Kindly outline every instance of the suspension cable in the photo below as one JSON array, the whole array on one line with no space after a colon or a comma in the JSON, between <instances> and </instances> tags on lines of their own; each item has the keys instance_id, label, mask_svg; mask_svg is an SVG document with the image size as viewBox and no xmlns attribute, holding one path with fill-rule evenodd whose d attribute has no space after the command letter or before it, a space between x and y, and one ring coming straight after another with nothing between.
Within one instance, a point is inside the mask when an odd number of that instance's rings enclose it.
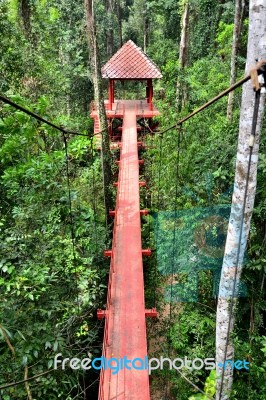
<instances>
[{"instance_id":1,"label":"suspension cable","mask_svg":"<svg viewBox=\"0 0 266 400\"><path fill-rule=\"evenodd\" d=\"M152 209L152 194L151 190L152 174L152 161L150 157L149 169L148 167L147 169L150 170L149 178L146 174L148 181L149 179L149 187L147 193L148 197L147 202L147 209L150 210ZM151 247L151 241L152 243L151 236L151 217L152 216L148 215L148 230L149 244ZM146 137L147 132L145 126L145 136ZM144 166L144 170L146 173L145 164ZM152 138L152 147L154 142Z\"/></svg>"},{"instance_id":2,"label":"suspension cable","mask_svg":"<svg viewBox=\"0 0 266 400\"><path fill-rule=\"evenodd\" d=\"M266 60L263 60L257 64L256 68L252 69L249 74L245 77L236 82L236 83L225 90L198 108L194 111L183 118L179 120L173 125L158 133L163 134L173 129L178 125L181 125L188 120L194 116L219 100L223 97L227 95L232 91L233 91L251 79L253 84L253 86L257 91L258 79L258 75L265 74L266 64ZM154 133L156 132L151 132Z\"/></svg>"},{"instance_id":3,"label":"suspension cable","mask_svg":"<svg viewBox=\"0 0 266 400\"><path fill-rule=\"evenodd\" d=\"M98 252L98 233L96 217L97 213L97 205L95 192L95 184L96 180L95 178L94 159L93 143L93 139L91 136L90 141L90 145L92 164L92 180L93 198L93 216L95 240L95 245L96 255Z\"/></svg>"},{"instance_id":4,"label":"suspension cable","mask_svg":"<svg viewBox=\"0 0 266 400\"><path fill-rule=\"evenodd\" d=\"M0 94L0 100L16 109L21 111L26 114L34 118L39 121L44 123L63 133L68 134L82 136L87 136L88 135L80 133L67 130L64 127L56 125L52 122L44 118L20 105L16 103L10 99Z\"/></svg>"},{"instance_id":5,"label":"suspension cable","mask_svg":"<svg viewBox=\"0 0 266 400\"><path fill-rule=\"evenodd\" d=\"M175 180L175 194L174 199L175 203L174 208L174 228L172 246L172 251L171 274L170 297L169 319L168 322L168 359L171 355L171 337L172 317L173 307L172 303L173 297L173 293L174 271L175 260L176 238L176 230L177 208L178 185L179 181L179 165L180 141L182 125L178 128L177 145L176 165ZM168 370L168 379L166 387L166 393L169 398L169 383L170 381L169 376L170 372Z\"/></svg>"},{"instance_id":6,"label":"suspension cable","mask_svg":"<svg viewBox=\"0 0 266 400\"><path fill-rule=\"evenodd\" d=\"M256 76L261 74L265 74L266 60L263 60L257 64L257 67L252 70L248 75L237 82L225 90L185 117L179 120L173 125L158 133L163 134L173 129L178 125L182 125L186 121L197 114L217 101L242 85L249 80L252 79L254 85L254 76L256 82ZM0 100L23 112L40 121L58 130L63 133L68 134L80 136L88 136L84 134L67 130L64 127L56 125L35 113L16 103L10 99L0 94ZM99 135L108 129L103 129L103 130L92 135L93 136ZM149 128L151 133L156 133L153 131Z\"/></svg>"},{"instance_id":7,"label":"suspension cable","mask_svg":"<svg viewBox=\"0 0 266 400\"><path fill-rule=\"evenodd\" d=\"M61 126L59 126L48 120L35 113L24 107L20 105L8 98L0 94L0 100L18 110L21 111L26 114L43 123L59 131L64 134L66 134L78 136L88 137L88 135L86 134L68 130ZM95 133L89 136L95 136L100 134L106 131L108 129L103 129L102 131Z\"/></svg>"},{"instance_id":8,"label":"suspension cable","mask_svg":"<svg viewBox=\"0 0 266 400\"><path fill-rule=\"evenodd\" d=\"M158 233L159 227L159 217L160 203L161 205L160 199L161 181L161 177L162 157L162 147L163 149L162 142L163 137L164 136L160 135L159 140L160 140L159 151L159 160L158 177L157 196L156 209L157 207L157 216L155 228L155 246L157 250ZM156 268L155 275L155 288L157 288L158 280L158 268ZM154 290L154 307L156 307L156 301L157 303L156 294L156 290Z\"/></svg>"},{"instance_id":9,"label":"suspension cable","mask_svg":"<svg viewBox=\"0 0 266 400\"><path fill-rule=\"evenodd\" d=\"M6 389L12 387L22 384L24 384L26 382L34 380L39 378L39 377L47 375L48 373L56 371L55 369L50 369L46 371L31 377L29 377L26 379L21 380L19 381L6 384L0 386L0 390Z\"/></svg>"},{"instance_id":10,"label":"suspension cable","mask_svg":"<svg viewBox=\"0 0 266 400\"><path fill-rule=\"evenodd\" d=\"M180 153L180 149L181 135L182 125L181 125L178 130L177 152L176 159L176 163L175 184L175 194L174 199L175 203L174 208L174 233L173 237L172 256L171 281L170 299L169 320L169 330L168 334L169 338L169 347L170 345L170 331L172 319L172 305L173 291L174 269L175 261L174 263L175 257L176 230L177 208L178 187L179 179L179 171Z\"/></svg>"},{"instance_id":11,"label":"suspension cable","mask_svg":"<svg viewBox=\"0 0 266 400\"><path fill-rule=\"evenodd\" d=\"M174 128L178 125L181 125L188 120L194 116L219 100L230 93L232 91L236 89L242 85L250 79L250 75L248 75L248 76L238 81L237 83L230 87L225 90L210 100L198 108L194 111L183 118L179 120L171 127L164 130L161 134L165 133Z\"/></svg>"},{"instance_id":12,"label":"suspension cable","mask_svg":"<svg viewBox=\"0 0 266 400\"><path fill-rule=\"evenodd\" d=\"M221 400L222 396L222 392L224 384L225 364L227 357L227 352L229 344L230 333L231 329L231 324L233 316L234 308L235 301L234 300L237 288L237 275L241 249L241 242L243 233L245 214L247 200L249 181L250 177L252 156L253 152L253 148L255 140L256 130L260 100L261 89L257 89L255 93L255 101L250 139L249 146L249 155L248 166L245 185L245 190L244 195L242 212L240 224L240 228L238 244L237 251L235 267L232 295L232 301L230 302L229 313L229 320L226 338L226 342L224 354L222 373L221 379L221 383L219 395L219 400Z\"/></svg>"},{"instance_id":13,"label":"suspension cable","mask_svg":"<svg viewBox=\"0 0 266 400\"><path fill-rule=\"evenodd\" d=\"M170 334L172 318L173 288L174 266L175 251L176 235L176 228L177 210L177 206L178 188L179 179L180 151L181 141L182 125L178 127L176 126L178 129L177 155L176 158L176 170L175 197L174 220L174 227L173 246L172 259L171 280L170 303L169 315L168 346L168 358L170 358L171 342L170 338ZM196 390L201 393L209 400L213 400L213 398L206 393L196 385L189 379L179 370L177 370L181 377ZM166 395L169 396L169 374L168 376L168 382L166 388Z\"/></svg>"},{"instance_id":14,"label":"suspension cable","mask_svg":"<svg viewBox=\"0 0 266 400\"><path fill-rule=\"evenodd\" d=\"M79 296L78 292L77 271L77 267L76 246L76 240L74 226L74 222L73 211L71 195L70 177L69 170L69 159L68 148L67 139L65 133L63 133L63 137L65 154L66 175L67 179L68 197L69 208L70 228L71 235L72 249L73 261L75 272L75 280L77 296L77 300L78 310L79 308Z\"/></svg>"}]
</instances>

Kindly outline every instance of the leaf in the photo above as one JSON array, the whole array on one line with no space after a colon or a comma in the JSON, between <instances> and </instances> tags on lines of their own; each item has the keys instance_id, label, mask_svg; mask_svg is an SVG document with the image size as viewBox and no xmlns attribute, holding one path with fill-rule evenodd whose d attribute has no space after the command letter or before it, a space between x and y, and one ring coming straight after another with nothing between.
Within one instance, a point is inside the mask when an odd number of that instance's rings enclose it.
<instances>
[{"instance_id":1,"label":"leaf","mask_svg":"<svg viewBox=\"0 0 266 400\"><path fill-rule=\"evenodd\" d=\"M24 335L22 334L20 330L17 331L17 332L21 337L22 339L26 341L26 339Z\"/></svg>"},{"instance_id":2,"label":"leaf","mask_svg":"<svg viewBox=\"0 0 266 400\"><path fill-rule=\"evenodd\" d=\"M45 349L49 349L53 347L52 346L50 342L48 341L46 342L45 343Z\"/></svg>"},{"instance_id":3,"label":"leaf","mask_svg":"<svg viewBox=\"0 0 266 400\"><path fill-rule=\"evenodd\" d=\"M24 354L22 361L22 365L27 365L28 357L25 355Z\"/></svg>"}]
</instances>

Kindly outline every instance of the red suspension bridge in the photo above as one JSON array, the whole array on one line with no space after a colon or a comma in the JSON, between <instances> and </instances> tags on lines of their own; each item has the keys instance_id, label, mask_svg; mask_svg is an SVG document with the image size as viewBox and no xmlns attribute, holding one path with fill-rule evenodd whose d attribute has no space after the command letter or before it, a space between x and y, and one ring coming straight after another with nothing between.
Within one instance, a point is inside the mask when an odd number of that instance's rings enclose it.
<instances>
[{"instance_id":1,"label":"red suspension bridge","mask_svg":"<svg viewBox=\"0 0 266 400\"><path fill-rule=\"evenodd\" d=\"M142 249L140 215L147 214L148 210L140 210L139 191L139 186L145 186L145 182L139 182L139 165L144 162L138 158L138 150L142 143L138 141L138 134L146 125L144 119L148 120L149 130L153 132L152 118L160 114L153 104L153 90L152 79L163 77L158 68L133 42L129 41L119 50L103 68L103 77L109 79L109 99L105 102L106 114L109 121L109 133L113 140L122 140L116 143L116 147L120 148L119 173L119 178L115 185L117 189L116 209L109 212L115 217L112 249L105 252L111 259L107 301L105 310L98 310L98 318L105 319L105 324L103 348L103 356L109 360L113 358L120 360L127 356L127 360L142 359L147 355L147 342L145 317L157 317L156 309L146 310L144 302L144 285L142 256L151 254L151 249ZM111 369L102 369L100 379L99 400L150 400L148 370L130 370L125 368L113 375ZM266 60L263 60L243 78L191 113L160 133L161 135L179 126L251 79L255 95L254 109L251 134L248 143L249 150L248 171L246 179L242 218L244 219L250 172L250 166L257 125L261 87L259 80L259 75L263 74L264 83L266 79ZM115 100L115 81L139 81L146 82L146 95L143 100ZM67 140L65 135L88 136L82 133L70 131L61 126L57 125L6 97L0 94L0 100L16 109L57 130L63 135L66 155L66 163L68 166ZM95 122L94 129L95 136L100 133L99 116L97 110L93 108L91 115ZM23 384L25 380L1 385L1 389ZM52 372L49 370L29 378L28 381ZM201 389L184 377L190 384L200 392L204 394ZM113 119L120 121L121 125L113 126ZM71 216L71 196L69 196L69 207ZM222 375L220 393L222 393L223 379ZM241 245L241 232L239 238L239 250ZM227 349L224 353L224 360L226 360Z\"/></svg>"},{"instance_id":2,"label":"red suspension bridge","mask_svg":"<svg viewBox=\"0 0 266 400\"><path fill-rule=\"evenodd\" d=\"M122 131L122 136L120 144L119 177L116 184L117 190L116 209L111 212L115 219L114 222L112 250L106 251L105 255L111 257L107 304L105 310L98 310L98 318L105 318L105 324L103 350L103 356L108 360L112 358L132 360L136 358L144 359L147 354L146 317L157 317L156 309L146 309L144 298L143 256L152 254L150 249L142 249L141 230L141 214L146 214L148 210L140 210L139 187L145 186L145 182L139 182L139 164L143 162L138 156L138 148L142 143L138 141L138 132L141 126L137 123L137 119L148 119L151 126L153 116L160 115L153 105L153 90L152 79L163 77L154 63L130 40L118 51L102 69L103 77L109 79L109 98L105 105L107 117L110 121L116 118L122 122L122 126L115 133L111 127L109 134L116 138L120 136L115 134ZM122 368L116 375L109 369L102 369L100 379L99 400L146 400L150 399L148 371ZM124 81L141 81L146 83L146 98L142 100L115 100L115 84L117 80ZM94 110L91 115L95 121L95 134L100 131L98 111Z\"/></svg>"}]
</instances>

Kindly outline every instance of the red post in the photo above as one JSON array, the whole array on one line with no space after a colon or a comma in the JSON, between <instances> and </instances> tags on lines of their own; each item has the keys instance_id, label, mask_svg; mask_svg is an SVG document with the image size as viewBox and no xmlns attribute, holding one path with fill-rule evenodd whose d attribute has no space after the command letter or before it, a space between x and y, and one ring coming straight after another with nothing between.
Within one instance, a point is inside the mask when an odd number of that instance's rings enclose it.
<instances>
[{"instance_id":1,"label":"red post","mask_svg":"<svg viewBox=\"0 0 266 400\"><path fill-rule=\"evenodd\" d=\"M109 100L108 109L110 109L111 111L112 107L112 92L111 94L112 90L112 86L111 82L113 81L109 80L108 85L108 94Z\"/></svg>"},{"instance_id":2,"label":"red post","mask_svg":"<svg viewBox=\"0 0 266 400\"><path fill-rule=\"evenodd\" d=\"M148 94L147 92L148 96L147 101L150 105L152 103L153 97L153 88L152 79L148 79L147 82L147 90Z\"/></svg>"},{"instance_id":3,"label":"red post","mask_svg":"<svg viewBox=\"0 0 266 400\"><path fill-rule=\"evenodd\" d=\"M97 312L97 319L104 319L106 316L106 310L104 310L98 309Z\"/></svg>"},{"instance_id":4,"label":"red post","mask_svg":"<svg viewBox=\"0 0 266 400\"><path fill-rule=\"evenodd\" d=\"M145 311L145 315L146 317L157 318L158 316L158 314L156 308L151 308L153 309L146 309Z\"/></svg>"},{"instance_id":5,"label":"red post","mask_svg":"<svg viewBox=\"0 0 266 400\"><path fill-rule=\"evenodd\" d=\"M104 252L104 256L107 257L112 257L113 253L113 251L111 250L105 250Z\"/></svg>"},{"instance_id":6,"label":"red post","mask_svg":"<svg viewBox=\"0 0 266 400\"><path fill-rule=\"evenodd\" d=\"M142 255L145 256L151 256L152 252L152 250L150 249L142 249Z\"/></svg>"},{"instance_id":7,"label":"red post","mask_svg":"<svg viewBox=\"0 0 266 400\"><path fill-rule=\"evenodd\" d=\"M108 89L109 93L109 109L112 110L112 105L114 102L114 80L112 79L109 80L109 85Z\"/></svg>"}]
</instances>

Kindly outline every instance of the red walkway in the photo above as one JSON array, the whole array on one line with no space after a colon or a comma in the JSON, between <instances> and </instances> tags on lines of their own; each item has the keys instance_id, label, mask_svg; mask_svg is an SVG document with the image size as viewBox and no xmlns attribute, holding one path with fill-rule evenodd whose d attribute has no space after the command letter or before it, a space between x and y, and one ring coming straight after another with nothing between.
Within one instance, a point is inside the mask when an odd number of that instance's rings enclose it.
<instances>
[{"instance_id":1,"label":"red walkway","mask_svg":"<svg viewBox=\"0 0 266 400\"><path fill-rule=\"evenodd\" d=\"M109 359L113 357L120 359L126 356L131 360L135 358L144 358L147 354L143 271L140 215L139 190L139 167L137 141L136 112L138 113L135 101L123 101L123 110L122 146L120 158L115 222L114 227L112 254L109 283L107 308L105 322L105 330L103 356ZM99 400L145 400L150 399L149 388L149 378L147 369L143 371L122 369L117 375L113 375L111 369L101 370Z\"/></svg>"}]
</instances>

